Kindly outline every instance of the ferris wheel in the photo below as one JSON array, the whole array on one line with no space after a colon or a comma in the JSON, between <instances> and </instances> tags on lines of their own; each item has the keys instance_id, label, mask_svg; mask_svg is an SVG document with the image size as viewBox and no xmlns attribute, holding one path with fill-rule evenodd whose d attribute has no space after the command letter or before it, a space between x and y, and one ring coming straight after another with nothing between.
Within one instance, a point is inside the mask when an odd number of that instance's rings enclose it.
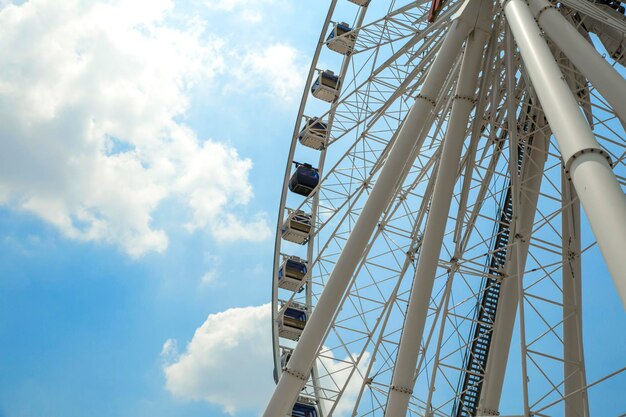
<instances>
[{"instance_id":1,"label":"ferris wheel","mask_svg":"<svg viewBox=\"0 0 626 417\"><path fill-rule=\"evenodd\" d=\"M617 0L441 0L395 1L333 0L323 25L299 109L286 168L277 227L272 286L272 333L276 387L264 417L401 416L456 417L507 415L589 417L594 411L592 394L626 372L626 359L592 381L586 374L581 311L589 305L581 286L592 280L612 280L619 298L626 307L626 112L626 21L624 6ZM609 273L583 277L583 260L598 249Z\"/></svg>"}]
</instances>

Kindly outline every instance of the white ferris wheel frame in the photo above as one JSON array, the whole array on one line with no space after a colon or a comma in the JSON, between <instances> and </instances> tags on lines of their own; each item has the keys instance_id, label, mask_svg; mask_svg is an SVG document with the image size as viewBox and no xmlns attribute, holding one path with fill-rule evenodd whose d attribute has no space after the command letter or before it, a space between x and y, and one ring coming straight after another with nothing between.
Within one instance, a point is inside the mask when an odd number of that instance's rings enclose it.
<instances>
[{"instance_id":1,"label":"white ferris wheel frame","mask_svg":"<svg viewBox=\"0 0 626 417\"><path fill-rule=\"evenodd\" d=\"M413 104L376 169L376 181L360 189L368 194L312 312L311 284L304 287L308 320L287 365L280 372L278 385L263 416L286 416L304 387L310 379L316 398L322 397L316 359L360 264L389 207L425 138L424 133L434 122L432 114L444 106L450 110L445 139L439 153L436 175L428 192L430 214L419 221L425 223L425 231L415 241L420 251L387 399L385 417L404 417L409 407L423 339L427 336L441 344L443 335L424 334L426 320L430 313L429 303L438 266L453 189L458 178L458 167L470 113L482 100L476 96L481 70L481 59L492 29L492 18L497 8L505 15L506 72L507 106L517 106L511 98L515 89L514 42L519 50L528 78L541 105L541 114L535 114L536 125L549 128L558 145L564 166L562 185L562 244L580 253L580 217L578 201L582 204L621 300L626 307L626 256L626 197L613 171L611 157L597 141L589 124L589 117L583 113L546 40L546 35L598 91L621 121L626 120L626 83L622 77L556 8L545 0L501 0L468 0L447 10L432 24L431 31L447 31L428 68L415 67L425 73ZM497 315L493 330L495 339L485 373L480 408L484 415L497 415L515 320L519 317L521 337L524 341L524 287L522 282L545 159L540 152L531 152L526 182L515 175L510 176L512 196L528 194L528 198L513 197L513 215L511 223L512 249L506 264L507 275L519 277L503 281L501 292L503 311ZM565 379L563 401L567 410L588 408L582 392L594 384L586 384L583 365L580 316L580 258L562 261L563 275L573 275L573 280L563 279L564 316L577 318L562 321L565 372L579 377ZM282 257L280 232L277 232L272 302L275 366L280 365L276 272ZM326 42L323 29L307 81L309 87L317 72L315 65ZM519 151L516 129L508 129L510 160L517 160ZM527 384L522 384L524 416L540 415L542 409L531 410ZM285 176L285 185L289 180L300 122L296 126ZM566 0L564 4L598 14L603 14L583 0ZM283 224L288 190L284 185L278 227ZM319 201L317 192L311 199L311 222L315 224ZM362 28L367 8L362 6L357 14L355 27ZM307 259L310 265L315 250L313 238L307 242ZM332 0L324 27L329 28L337 2ZM447 297L436 314L445 317L450 313ZM349 55L343 62L339 77L344 80L350 64ZM303 118L307 100L306 91L299 109L298 121ZM318 167L323 168L326 156L326 149L321 149ZM508 125L518 125L513 112L507 112ZM537 141L547 143L550 132L542 131ZM415 5L410 4L393 12L401 15ZM529 344L521 342L522 355L527 358ZM437 349L432 386L441 352ZM332 126L335 113L331 110L326 121ZM453 97L444 97L449 88L455 88ZM526 361L522 361L522 375L527 376ZM620 23L607 18L608 24L620 27ZM449 80L456 77L455 87ZM409 41L405 48L415 45Z\"/></svg>"}]
</instances>

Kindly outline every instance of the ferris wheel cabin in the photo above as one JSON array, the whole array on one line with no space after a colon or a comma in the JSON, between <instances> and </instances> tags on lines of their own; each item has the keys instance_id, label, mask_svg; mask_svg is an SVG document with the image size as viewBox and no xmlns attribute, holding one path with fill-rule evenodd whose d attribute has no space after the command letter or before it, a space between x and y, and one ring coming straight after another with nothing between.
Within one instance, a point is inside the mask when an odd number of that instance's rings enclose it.
<instances>
[{"instance_id":1,"label":"ferris wheel cabin","mask_svg":"<svg viewBox=\"0 0 626 417\"><path fill-rule=\"evenodd\" d=\"M330 33L326 40L328 48L343 55L349 55L352 51L354 47L356 39L356 35L346 22L342 22L340 23L336 23Z\"/></svg>"},{"instance_id":2,"label":"ferris wheel cabin","mask_svg":"<svg viewBox=\"0 0 626 417\"><path fill-rule=\"evenodd\" d=\"M324 71L320 71L318 76L311 88L311 91L314 97L327 102L333 102L338 99L341 82L340 81L339 76L335 75L333 71L329 70Z\"/></svg>"},{"instance_id":3,"label":"ferris wheel cabin","mask_svg":"<svg viewBox=\"0 0 626 417\"><path fill-rule=\"evenodd\" d=\"M285 338L296 341L298 340L304 329L307 321L306 307L296 303L292 303L284 306L280 314L279 323L279 336Z\"/></svg>"},{"instance_id":4,"label":"ferris wheel cabin","mask_svg":"<svg viewBox=\"0 0 626 417\"><path fill-rule=\"evenodd\" d=\"M297 194L307 197L311 195L319 183L319 175L318 170L310 165L310 164L294 162L296 169L289 181L289 190Z\"/></svg>"},{"instance_id":5,"label":"ferris wheel cabin","mask_svg":"<svg viewBox=\"0 0 626 417\"><path fill-rule=\"evenodd\" d=\"M312 229L311 220L311 215L299 210L294 210L289 213L281 229L282 238L293 243L304 244L308 241Z\"/></svg>"},{"instance_id":6,"label":"ferris wheel cabin","mask_svg":"<svg viewBox=\"0 0 626 417\"><path fill-rule=\"evenodd\" d=\"M295 256L286 259L281 266L278 272L278 287L292 291L299 291L302 287L304 285L307 272L307 267L305 261Z\"/></svg>"},{"instance_id":7,"label":"ferris wheel cabin","mask_svg":"<svg viewBox=\"0 0 626 417\"><path fill-rule=\"evenodd\" d=\"M289 417L318 417L317 409L313 401L303 397L299 397L297 401L294 405L292 409L291 413Z\"/></svg>"},{"instance_id":8,"label":"ferris wheel cabin","mask_svg":"<svg viewBox=\"0 0 626 417\"><path fill-rule=\"evenodd\" d=\"M308 119L304 128L299 132L298 138L301 144L310 148L320 150L326 146L328 134L328 125L316 117Z\"/></svg>"}]
</instances>

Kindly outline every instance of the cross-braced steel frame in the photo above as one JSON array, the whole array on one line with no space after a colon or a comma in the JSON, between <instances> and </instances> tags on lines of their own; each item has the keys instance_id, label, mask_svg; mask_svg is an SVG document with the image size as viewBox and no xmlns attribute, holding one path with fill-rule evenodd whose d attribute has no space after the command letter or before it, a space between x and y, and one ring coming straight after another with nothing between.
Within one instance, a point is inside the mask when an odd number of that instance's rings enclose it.
<instances>
[{"instance_id":1,"label":"cross-braced steel frame","mask_svg":"<svg viewBox=\"0 0 626 417\"><path fill-rule=\"evenodd\" d=\"M272 328L276 389L263 416L287 416L295 402L309 400L322 416L498 416L503 407L519 415L588 417L593 410L588 395L626 369L623 362L593 381L587 381L583 345L582 308L584 304L582 261L588 253L599 249L622 302L626 305L626 140L626 82L623 77L624 54L618 55L610 42L626 34L626 21L620 9L586 0L449 0L437 3L441 9L431 18L432 0L377 2L357 6L358 1L332 0L313 59L299 111L285 173L276 240L272 292ZM321 182L308 197L291 194L288 187L293 161L309 162L319 169ZM308 94L322 63L333 66L342 83L338 99L328 105ZM309 271L299 292L278 286L278 271L284 258L295 255L305 260ZM311 214L312 229L303 246L285 241L280 233L287 215L295 209ZM302 305L308 314L305 328L297 341L281 337L281 306ZM337 22L351 17L353 48L345 56L329 50L327 36ZM306 148L297 139L310 117L317 117L328 126L322 149ZM604 43L610 55L598 52ZM513 392L503 392L506 380Z\"/></svg>"}]
</instances>

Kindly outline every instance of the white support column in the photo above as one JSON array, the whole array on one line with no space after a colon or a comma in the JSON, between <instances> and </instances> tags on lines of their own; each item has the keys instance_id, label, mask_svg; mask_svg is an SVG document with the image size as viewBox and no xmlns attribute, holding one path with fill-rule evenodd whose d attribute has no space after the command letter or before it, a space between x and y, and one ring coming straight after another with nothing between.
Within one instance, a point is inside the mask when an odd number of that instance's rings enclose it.
<instances>
[{"instance_id":1,"label":"white support column","mask_svg":"<svg viewBox=\"0 0 626 417\"><path fill-rule=\"evenodd\" d=\"M481 0L480 11L481 23L468 38L463 59L447 131L444 139L442 152L437 173L435 186L415 275L403 328L385 413L385 417L405 417L413 387L416 367L428 309L450 206L468 121L470 113L474 105L475 95L481 60L488 35L486 16L490 15L492 8L490 2Z\"/></svg>"},{"instance_id":2,"label":"white support column","mask_svg":"<svg viewBox=\"0 0 626 417\"><path fill-rule=\"evenodd\" d=\"M524 271L537 204L547 155L548 139L543 131L539 131L534 136L531 146L526 148L526 162L523 168L519 201L520 205L515 227L515 233L521 237L522 242L520 252L512 245L507 261L505 275L501 285L496 318L494 325L491 345L478 410L478 414L497 416L513 332L516 319L519 295L518 286L518 270ZM541 129L545 125L542 114L537 114L534 128Z\"/></svg>"},{"instance_id":3,"label":"white support column","mask_svg":"<svg viewBox=\"0 0 626 417\"><path fill-rule=\"evenodd\" d=\"M522 57L559 147L565 166L565 170L573 182L615 285L626 309L626 227L626 196L622 190L613 172L606 152L599 146L583 114L580 110L553 57L527 4L522 0L502 0L505 14L521 53Z\"/></svg>"},{"instance_id":4,"label":"white support column","mask_svg":"<svg viewBox=\"0 0 626 417\"><path fill-rule=\"evenodd\" d=\"M335 266L293 353L288 365L282 374L275 390L263 415L265 417L282 417L288 415L297 397L307 380L316 355L357 266L380 217L382 212L394 196L395 186L399 181L404 167L412 161L413 150L424 137L422 130L441 87L459 53L463 41L470 28L459 18L452 25L424 82L423 87L401 128L395 143L389 155Z\"/></svg>"},{"instance_id":5,"label":"white support column","mask_svg":"<svg viewBox=\"0 0 626 417\"><path fill-rule=\"evenodd\" d=\"M558 47L587 78L614 109L622 121L626 122L626 80L602 57L591 43L581 35L576 28L566 20L556 8L545 0L529 0L530 9L538 23Z\"/></svg>"},{"instance_id":6,"label":"white support column","mask_svg":"<svg viewBox=\"0 0 626 417\"><path fill-rule=\"evenodd\" d=\"M580 206L574 189L563 173L562 178L562 231L563 269L562 273L563 303L563 322L564 396L565 416L570 417L589 417L589 409L587 392L582 390L587 385L585 372L582 333L581 258L581 241Z\"/></svg>"}]
</instances>

